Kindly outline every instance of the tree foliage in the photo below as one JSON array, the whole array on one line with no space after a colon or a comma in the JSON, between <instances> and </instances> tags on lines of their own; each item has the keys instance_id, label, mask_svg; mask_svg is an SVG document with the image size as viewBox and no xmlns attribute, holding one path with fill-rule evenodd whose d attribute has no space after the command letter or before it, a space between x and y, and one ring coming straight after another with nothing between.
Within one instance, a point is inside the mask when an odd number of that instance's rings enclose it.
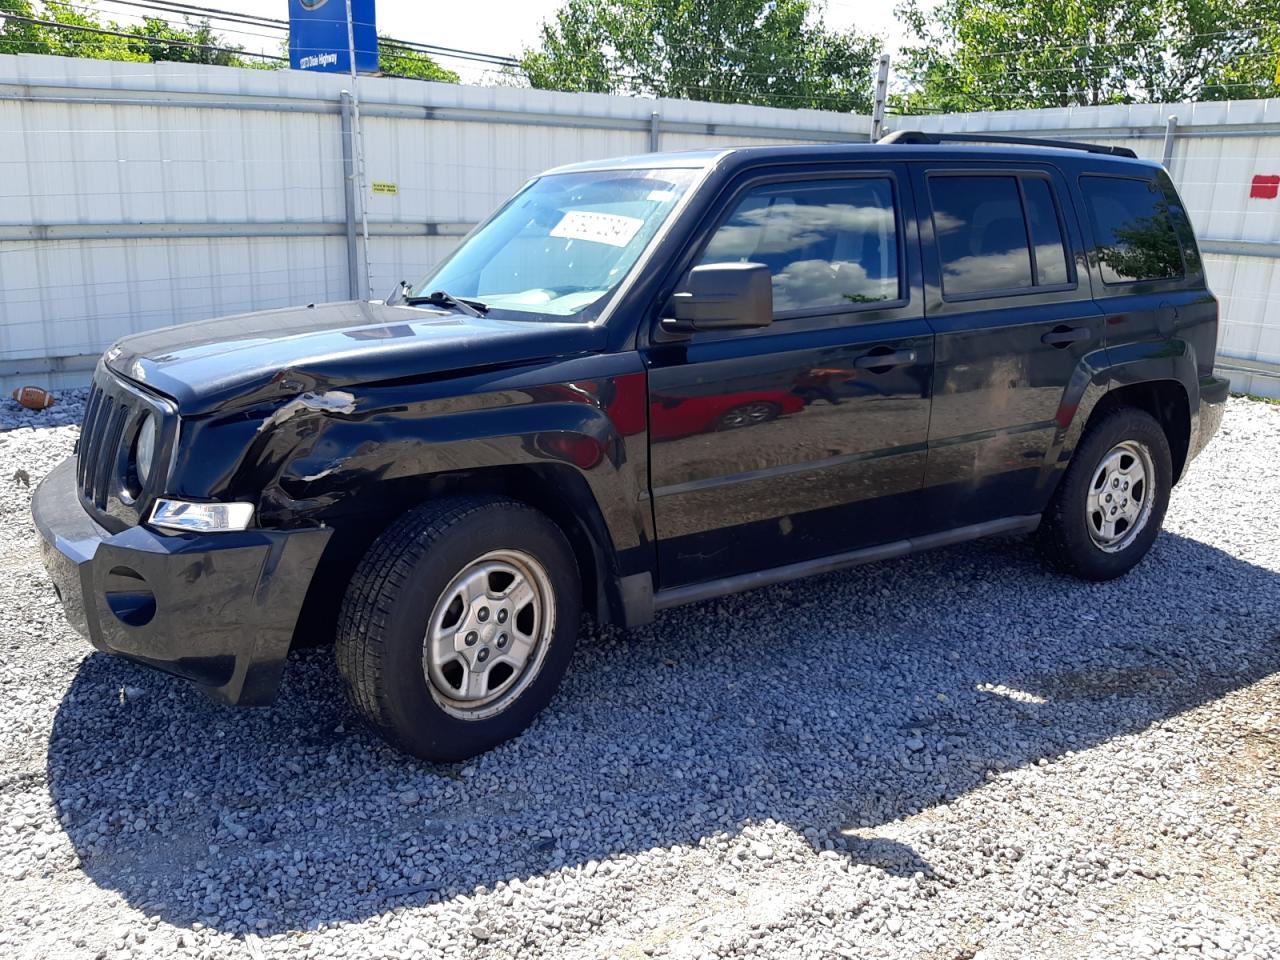
<instances>
[{"instance_id":1,"label":"tree foliage","mask_svg":"<svg viewBox=\"0 0 1280 960\"><path fill-rule=\"evenodd\" d=\"M428 56L418 51L413 50L392 38L379 36L379 69L381 73L391 76L450 83L459 83L459 74L445 68Z\"/></svg>"},{"instance_id":2,"label":"tree foliage","mask_svg":"<svg viewBox=\"0 0 1280 960\"><path fill-rule=\"evenodd\" d=\"M284 66L283 61L258 58L218 36L207 19L194 20L184 17L180 25L160 17L144 17L141 24L124 24L98 18L87 0L73 3L47 0L38 6L26 0L0 0L0 18L7 14L25 19L7 19L0 31L0 53L26 53L141 62L180 62L274 69ZM428 56L384 36L379 42L379 70L393 76L458 83L458 74L444 68ZM59 26L44 26L27 20L44 20ZM287 40L281 44L281 55L288 56Z\"/></svg>"},{"instance_id":3,"label":"tree foliage","mask_svg":"<svg viewBox=\"0 0 1280 960\"><path fill-rule=\"evenodd\" d=\"M856 33L828 31L819 23L820 6L810 0L568 0L551 21L543 24L540 47L522 52L522 68L532 86L557 90L648 95L708 101L841 110L868 111L877 40Z\"/></svg>"},{"instance_id":4,"label":"tree foliage","mask_svg":"<svg viewBox=\"0 0 1280 960\"><path fill-rule=\"evenodd\" d=\"M1280 27L1274 0L944 0L926 11L917 0L908 0L896 11L917 38L895 70L907 79L909 92L896 98L895 106L903 112L990 110L1126 103L1248 98L1280 95L1274 76L1280 52Z\"/></svg>"},{"instance_id":5,"label":"tree foliage","mask_svg":"<svg viewBox=\"0 0 1280 960\"><path fill-rule=\"evenodd\" d=\"M0 53L29 53L136 62L173 61L241 66L249 65L240 56L242 48L221 40L215 35L208 21L184 18L182 26L176 26L161 18L145 17L141 25L124 25L95 17L91 7L82 3L73 4L47 0L38 7L26 0L0 0L0 18L6 15L46 21L60 26L50 26L7 18L0 32Z\"/></svg>"}]
</instances>

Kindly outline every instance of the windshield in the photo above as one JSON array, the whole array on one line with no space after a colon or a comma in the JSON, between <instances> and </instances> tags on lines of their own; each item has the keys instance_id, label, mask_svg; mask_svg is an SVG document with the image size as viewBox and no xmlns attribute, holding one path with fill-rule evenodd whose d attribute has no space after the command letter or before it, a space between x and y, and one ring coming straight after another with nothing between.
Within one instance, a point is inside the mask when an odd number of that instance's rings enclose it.
<instances>
[{"instance_id":1,"label":"windshield","mask_svg":"<svg viewBox=\"0 0 1280 960\"><path fill-rule=\"evenodd\" d=\"M410 291L409 297L424 297L436 291L482 303L494 317L516 319L593 321L699 172L695 169L589 171L545 176L531 183L470 237L430 275Z\"/></svg>"}]
</instances>

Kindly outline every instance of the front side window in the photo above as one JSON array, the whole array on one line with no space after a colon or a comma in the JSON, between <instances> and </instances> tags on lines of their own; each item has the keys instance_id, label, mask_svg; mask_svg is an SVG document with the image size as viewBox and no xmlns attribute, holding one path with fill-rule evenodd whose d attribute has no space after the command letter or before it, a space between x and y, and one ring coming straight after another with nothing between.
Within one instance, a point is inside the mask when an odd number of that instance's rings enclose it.
<instances>
[{"instance_id":1,"label":"front side window","mask_svg":"<svg viewBox=\"0 0 1280 960\"><path fill-rule=\"evenodd\" d=\"M698 263L760 262L769 267L772 275L775 313L893 301L900 298L898 241L892 182L888 178L870 177L845 180L793 181L764 185L749 190L738 202L727 220L716 229Z\"/></svg>"},{"instance_id":2,"label":"front side window","mask_svg":"<svg viewBox=\"0 0 1280 960\"><path fill-rule=\"evenodd\" d=\"M1177 278L1183 276L1184 268L1179 241L1170 208L1170 200L1157 181L1105 176L1081 176L1081 185L1093 228L1097 257L1104 282L1116 283Z\"/></svg>"},{"instance_id":3,"label":"front side window","mask_svg":"<svg viewBox=\"0 0 1280 960\"><path fill-rule=\"evenodd\" d=\"M482 302L495 318L590 322L595 318L700 172L695 169L653 169L649 170L606 170L547 175L531 183L470 237L428 277L412 289L410 296L424 296L440 290L454 297Z\"/></svg>"},{"instance_id":4,"label":"front side window","mask_svg":"<svg viewBox=\"0 0 1280 960\"><path fill-rule=\"evenodd\" d=\"M944 296L966 297L1071 283L1067 253L1057 205L1049 181L1037 175L930 175L929 190Z\"/></svg>"}]
</instances>

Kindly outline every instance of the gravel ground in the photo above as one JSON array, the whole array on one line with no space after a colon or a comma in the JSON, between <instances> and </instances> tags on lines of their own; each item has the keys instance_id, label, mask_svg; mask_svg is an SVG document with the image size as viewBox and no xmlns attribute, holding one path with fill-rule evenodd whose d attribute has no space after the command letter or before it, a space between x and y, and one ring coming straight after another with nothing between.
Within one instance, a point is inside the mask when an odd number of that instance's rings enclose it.
<instances>
[{"instance_id":1,"label":"gravel ground","mask_svg":"<svg viewBox=\"0 0 1280 960\"><path fill-rule=\"evenodd\" d=\"M281 699L271 710L235 711L210 704L181 682L94 653L66 626L42 571L28 513L30 487L71 449L76 427L25 428L79 419L74 395L44 415L0 408L0 442L0 877L0 956L29 957L771 957L921 958L1280 957L1280 493L1280 408L1232 399L1222 432L1176 491L1164 534L1143 566L1122 581L1093 587L1044 572L1023 540L987 541L668 612L649 630L586 632L563 693L526 736L466 765L432 767L405 760L363 729L343 701L329 650L302 650L291 659Z\"/></svg>"}]
</instances>

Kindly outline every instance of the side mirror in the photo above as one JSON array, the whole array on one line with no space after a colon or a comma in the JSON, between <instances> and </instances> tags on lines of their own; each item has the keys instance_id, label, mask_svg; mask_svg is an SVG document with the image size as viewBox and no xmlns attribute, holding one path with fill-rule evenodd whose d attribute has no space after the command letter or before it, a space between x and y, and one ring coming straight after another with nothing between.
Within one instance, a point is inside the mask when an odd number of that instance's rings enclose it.
<instances>
[{"instance_id":1,"label":"side mirror","mask_svg":"<svg viewBox=\"0 0 1280 960\"><path fill-rule=\"evenodd\" d=\"M717 329L751 328L768 326L773 320L772 277L768 267L758 263L715 263L697 266L690 271L681 290L673 295L671 302L672 319L662 319L664 329L680 332Z\"/></svg>"}]
</instances>

